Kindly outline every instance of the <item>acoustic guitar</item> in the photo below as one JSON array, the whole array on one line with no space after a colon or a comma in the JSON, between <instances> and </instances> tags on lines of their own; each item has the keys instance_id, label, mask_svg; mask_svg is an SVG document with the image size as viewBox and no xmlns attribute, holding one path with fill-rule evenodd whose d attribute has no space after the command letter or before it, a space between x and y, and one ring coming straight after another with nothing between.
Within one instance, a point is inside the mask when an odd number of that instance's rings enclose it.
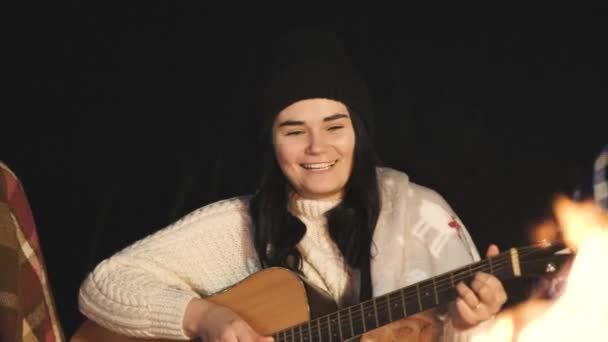
<instances>
[{"instance_id":1,"label":"acoustic guitar","mask_svg":"<svg viewBox=\"0 0 608 342\"><path fill-rule=\"evenodd\" d=\"M218 304L226 306L236 312L258 332L263 335L272 335L276 341L296 341L300 342L319 341L331 342L353 340L370 331L415 314L448 303L456 298L455 285L462 281L466 283L470 282L476 273L480 271L492 274L503 281L515 277L537 277L554 275L571 256L569 252L556 245L541 244L510 249L494 256L351 306L345 307L338 310L333 300L323 291L306 282L297 274L287 269L276 267L268 268L256 273L227 289L206 299ZM106 329L88 319L79 329L69 341L76 342L115 341L119 342L164 341L168 340L152 340L122 336Z\"/></svg>"}]
</instances>

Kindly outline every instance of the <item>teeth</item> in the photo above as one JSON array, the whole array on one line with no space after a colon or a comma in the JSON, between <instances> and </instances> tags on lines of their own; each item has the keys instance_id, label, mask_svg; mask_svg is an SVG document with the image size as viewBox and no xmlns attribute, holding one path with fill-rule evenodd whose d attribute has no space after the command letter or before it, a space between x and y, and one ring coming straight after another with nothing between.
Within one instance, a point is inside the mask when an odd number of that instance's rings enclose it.
<instances>
[{"instance_id":1,"label":"teeth","mask_svg":"<svg viewBox=\"0 0 608 342\"><path fill-rule=\"evenodd\" d=\"M326 169L332 166L337 162L335 161L331 162L324 163L306 164L302 164L303 167L307 169L316 169L314 170L322 169Z\"/></svg>"}]
</instances>

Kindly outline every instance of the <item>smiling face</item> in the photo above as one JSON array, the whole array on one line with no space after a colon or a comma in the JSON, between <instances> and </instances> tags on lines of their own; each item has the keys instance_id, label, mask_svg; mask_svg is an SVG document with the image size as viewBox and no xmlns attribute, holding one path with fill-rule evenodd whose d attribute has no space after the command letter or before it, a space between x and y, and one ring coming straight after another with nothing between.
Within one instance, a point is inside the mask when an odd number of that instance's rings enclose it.
<instances>
[{"instance_id":1,"label":"smiling face","mask_svg":"<svg viewBox=\"0 0 608 342\"><path fill-rule=\"evenodd\" d=\"M308 99L293 103L280 112L273 124L272 134L276 159L283 173L287 178L293 188L301 197L311 199L340 199L351 174L355 144L355 133L348 110L342 102L326 99Z\"/></svg>"}]
</instances>

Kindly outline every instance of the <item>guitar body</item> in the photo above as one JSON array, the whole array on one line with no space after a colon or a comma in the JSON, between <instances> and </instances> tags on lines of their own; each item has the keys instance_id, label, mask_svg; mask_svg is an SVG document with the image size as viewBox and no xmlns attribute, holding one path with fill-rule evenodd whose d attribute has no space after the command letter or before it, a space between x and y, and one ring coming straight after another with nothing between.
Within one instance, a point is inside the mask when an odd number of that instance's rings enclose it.
<instances>
[{"instance_id":1,"label":"guitar body","mask_svg":"<svg viewBox=\"0 0 608 342\"><path fill-rule=\"evenodd\" d=\"M263 335L268 335L295 325L303 323L311 319L336 310L336 304L327 294L304 281L296 274L284 268L268 268L251 275L242 281L227 289L205 299L214 303L228 307L238 314L258 332ZM105 341L128 342L142 341L142 339L120 335L100 326L91 320L87 320L78 330L70 340L72 342L86 342ZM168 340L159 340L143 339L147 341L165 342Z\"/></svg>"}]
</instances>

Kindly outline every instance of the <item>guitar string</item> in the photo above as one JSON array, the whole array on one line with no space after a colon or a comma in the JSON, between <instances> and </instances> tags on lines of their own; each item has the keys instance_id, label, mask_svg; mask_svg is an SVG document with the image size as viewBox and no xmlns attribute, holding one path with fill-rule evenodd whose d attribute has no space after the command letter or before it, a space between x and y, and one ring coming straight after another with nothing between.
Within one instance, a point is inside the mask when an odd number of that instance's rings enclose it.
<instances>
[{"instance_id":1,"label":"guitar string","mask_svg":"<svg viewBox=\"0 0 608 342\"><path fill-rule=\"evenodd\" d=\"M452 289L452 278L455 284L472 276L471 274L481 270L503 271L511 268L510 250L502 253L492 258L492 260L498 260L490 264L487 260L482 260L474 267L469 267L465 266L454 271L437 276L436 278L447 277L451 272L453 276L448 279L442 280L435 282L435 286L431 283L419 287L417 293L407 294L403 291L405 288L388 293L382 296L384 298L392 295L407 302L412 299L418 299L419 293L424 292L428 293L436 288L438 292L442 292L447 289ZM365 320L364 314L361 309L356 309L349 314L342 311L349 311L349 307L337 310L342 314L340 320L331 319L332 314L338 316L336 312L316 318L306 323L282 330L275 334L277 337L281 332L286 338L293 337L291 330L296 335L295 328L305 329L306 333L312 337L318 337L318 329L325 330L330 326L338 328L338 323L342 329L346 324L350 336L350 328L351 320ZM538 247L533 246L518 248L519 257L525 256L538 251ZM363 306L363 310L373 308L375 298L352 306L350 308L359 306ZM376 301L376 311L390 310L386 299L381 302ZM313 331L308 333L308 325ZM311 328L314 324L315 328ZM321 323L314 323L316 321ZM368 331L371 329L364 329Z\"/></svg>"},{"instance_id":2,"label":"guitar string","mask_svg":"<svg viewBox=\"0 0 608 342\"><path fill-rule=\"evenodd\" d=\"M365 314L362 310L358 308L350 314L346 313L349 307L338 310L342 316L340 320L330 318L334 315L337 317L337 311L328 315L322 316L310 321L309 320L312 332L308 333L308 322L291 328L280 331L287 338L291 338L297 334L299 338L299 333L295 329L302 329L304 334L309 335L314 341L318 335L318 329L325 331L329 326L336 327L335 331L339 331L338 324L342 328L346 327L350 334L350 326L351 320L356 321L361 328L364 321L358 322L365 319ZM456 284L459 281L471 277L470 272L484 269L484 266L472 268L470 270L454 273L454 280ZM386 297L392 295L399 298L403 297L403 299L406 303L413 299L418 299L418 294L408 294L404 292L405 295L398 294L401 290L383 295L382 297ZM384 300L380 302L376 300L376 310L379 311L389 310L387 301ZM363 306L363 310L368 310L374 307L373 301L369 300L351 307ZM450 279L449 286L440 286L436 288L439 293L444 290L453 288ZM494 265L497 269L504 270L509 268L502 268L507 263L503 262L498 262ZM424 292L425 289L433 287L431 286L420 286L418 292ZM403 303L399 305L403 310ZM314 323L316 321L321 323ZM364 329L368 331L371 329ZM419 309L416 313L420 312Z\"/></svg>"},{"instance_id":3,"label":"guitar string","mask_svg":"<svg viewBox=\"0 0 608 342\"><path fill-rule=\"evenodd\" d=\"M302 340L302 336L307 336L309 340L316 340L321 336L326 336L330 338L329 333L325 334L321 333L321 329L324 333L329 326L333 327L335 332L340 330L347 331L346 335L348 338L363 334L371 329L364 327L364 312L359 309L353 312L351 309L351 318L346 317L338 321L330 317L330 322L328 322L327 315L295 327L303 331L295 329L291 329L283 333L283 336L277 335L280 342L283 337L293 341ZM388 306L388 301L376 302L376 312L381 312L385 314L387 310L392 310ZM370 302L363 302L364 310L371 310ZM417 294L405 297L404 301L408 302L413 298L418 298ZM355 321L357 324L357 329L350 329ZM401 312L398 313L399 319L402 319ZM340 310L340 312L347 311L348 308ZM372 322L373 329L378 328ZM504 265L497 264L498 269ZM397 295L392 293L384 296ZM403 309L403 304L397 307ZM328 316L337 315L337 313L333 313ZM418 308L415 313L421 312ZM377 315L370 318L377 318ZM380 324L379 327L386 324Z\"/></svg>"},{"instance_id":4,"label":"guitar string","mask_svg":"<svg viewBox=\"0 0 608 342\"><path fill-rule=\"evenodd\" d=\"M295 328L305 329L305 325L315 325L317 330L321 329L325 330L329 325L337 327L339 323L341 328L343 327L345 322L348 324L347 331L350 326L351 320L353 318L357 320L362 319L363 313L360 309L356 309L355 314L346 315L348 316L338 321L334 320L326 324L328 316L337 315L337 311L328 315L322 316L316 319L301 325L296 326L291 329L285 329L281 331L288 338L293 336L288 330L295 332ZM506 264L510 264L510 260L501 260L493 263L491 268L488 262L486 266L483 261L475 267L464 267L458 270L451 272L454 276L454 280L458 279L458 281L471 277L471 273L489 268L500 270L504 270L502 267ZM388 301L384 301L384 303L376 303L376 310L386 310L388 305ZM510 257L510 252L506 252L501 255L494 256L494 259L507 259L504 257ZM366 306L372 305L374 301L370 300L354 306L352 307L369 304ZM396 293L402 290L398 290L382 296L383 297L387 297L391 295L403 296ZM428 286L419 287L418 294L422 289L434 288L430 283ZM407 300L414 298L419 298L417 293L410 296L406 295ZM520 257L531 253L526 251L522 248L520 255ZM313 331L309 333L311 337L318 336L317 331ZM441 285L436 288L440 291L442 291L446 288ZM322 322L316 324L312 323L316 320ZM350 308L345 308L338 311L346 311ZM450 278L450 286L447 288L452 288ZM436 282L436 284L441 284L441 280L440 282Z\"/></svg>"},{"instance_id":5,"label":"guitar string","mask_svg":"<svg viewBox=\"0 0 608 342\"><path fill-rule=\"evenodd\" d=\"M328 324L326 316L324 321L320 319L324 318L315 319L321 321L321 324L317 323L313 323L314 321L310 321L310 325L306 324L313 330L309 333L307 327L304 325L295 326L302 329L302 333L307 335L312 339L316 340L319 335L318 333L320 329L324 330L330 325L337 328L338 331L338 324L340 324L340 328L343 328L348 331L349 339L351 334L354 336L360 335L371 329L363 329L363 322L359 323L358 319L362 319L363 313L358 309L354 313L360 313L360 315L355 314L351 314L352 319L357 320L362 329L357 329L357 330L362 330L362 332L358 333L349 329L352 323L350 318L342 319L338 321L334 320ZM377 310L390 310L388 307L388 301L376 303ZM290 331L283 334L285 338L293 340L294 336L297 332L293 329L293 335ZM496 267L503 271L504 262L502 263L495 263ZM408 300L414 297L418 297L416 294L411 296L406 296ZM396 293L391 293L381 297L386 297L392 295L396 295ZM348 310L348 308L343 308L340 312ZM470 274L467 274L466 278L470 277ZM347 323L347 327L344 328L345 323ZM333 313L329 315L336 315L336 313ZM366 301L362 304L365 306ZM479 269L479 267L471 269ZM399 317L400 319L404 317ZM459 276L456 276L457 279ZM419 311L415 312L418 313Z\"/></svg>"}]
</instances>

